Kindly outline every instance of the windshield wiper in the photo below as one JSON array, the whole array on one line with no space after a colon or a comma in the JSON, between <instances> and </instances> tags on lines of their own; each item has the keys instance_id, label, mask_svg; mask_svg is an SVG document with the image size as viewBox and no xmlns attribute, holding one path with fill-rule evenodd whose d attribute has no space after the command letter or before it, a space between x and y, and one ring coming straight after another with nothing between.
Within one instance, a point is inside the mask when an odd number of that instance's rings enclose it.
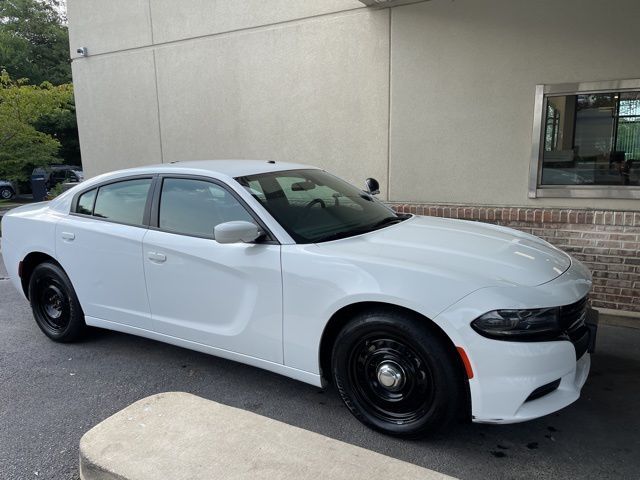
<instances>
[{"instance_id":1,"label":"windshield wiper","mask_svg":"<svg viewBox=\"0 0 640 480\"><path fill-rule=\"evenodd\" d=\"M324 242L341 239L366 233L380 229L386 226L401 222L409 218L409 215L399 215L395 217L387 217L371 225L370 225L356 229L337 232L321 237L313 242L315 243Z\"/></svg>"},{"instance_id":2,"label":"windshield wiper","mask_svg":"<svg viewBox=\"0 0 640 480\"><path fill-rule=\"evenodd\" d=\"M387 217L376 223L368 227L370 231L378 229L383 227L389 225L401 222L407 219L409 217L403 216L398 216L394 217Z\"/></svg>"}]
</instances>

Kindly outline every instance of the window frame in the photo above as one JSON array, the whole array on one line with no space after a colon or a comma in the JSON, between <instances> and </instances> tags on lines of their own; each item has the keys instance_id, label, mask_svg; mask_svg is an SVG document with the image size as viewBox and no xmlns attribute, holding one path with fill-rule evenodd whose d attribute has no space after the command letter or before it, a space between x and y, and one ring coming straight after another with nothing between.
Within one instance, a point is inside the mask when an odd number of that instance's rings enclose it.
<instances>
[{"instance_id":1,"label":"window frame","mask_svg":"<svg viewBox=\"0 0 640 480\"><path fill-rule=\"evenodd\" d=\"M542 166L545 144L545 132L548 97L597 93L636 91L640 91L640 79L553 84L536 84L532 139L528 188L528 198L597 198L620 199L640 199L640 186L612 185L541 185Z\"/></svg>"},{"instance_id":2,"label":"window frame","mask_svg":"<svg viewBox=\"0 0 640 480\"><path fill-rule=\"evenodd\" d=\"M153 174L144 174L116 178L94 185L82 190L75 194L72 199L69 215L105 222L121 225L147 229L149 225L149 217L151 210L151 202L156 185L157 175ZM145 179L151 180L149 189L147 195L143 217L142 224L134 224L125 222L121 222L106 218L94 216L95 206L99 193L100 188L114 184L120 183L133 180L143 180ZM78 205L80 196L95 189L96 195L92 207L92 211L90 215L77 212Z\"/></svg>"},{"instance_id":3,"label":"window frame","mask_svg":"<svg viewBox=\"0 0 640 480\"><path fill-rule=\"evenodd\" d=\"M265 238L259 242L251 242L254 243L273 245L281 245L276 237L259 216L243 198L226 183L216 178L205 176L189 174L165 173L157 175L154 182L151 200L147 199L150 206L148 224L148 229L175 235L195 238L199 238L216 242L212 232L212 236L191 234L164 229L159 227L160 204L163 182L166 179L174 179L197 180L207 182L216 185L232 195L247 212L259 227L265 233Z\"/></svg>"}]
</instances>

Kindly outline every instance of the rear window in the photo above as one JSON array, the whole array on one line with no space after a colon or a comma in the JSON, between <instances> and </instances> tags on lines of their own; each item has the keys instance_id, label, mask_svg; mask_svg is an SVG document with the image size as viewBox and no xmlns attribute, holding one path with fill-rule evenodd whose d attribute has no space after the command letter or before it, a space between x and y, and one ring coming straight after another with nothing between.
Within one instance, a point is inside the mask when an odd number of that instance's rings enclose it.
<instances>
[{"instance_id":1,"label":"rear window","mask_svg":"<svg viewBox=\"0 0 640 480\"><path fill-rule=\"evenodd\" d=\"M97 190L94 189L84 193L79 197L78 202L76 209L76 213L87 215L93 215L93 208Z\"/></svg>"},{"instance_id":2,"label":"rear window","mask_svg":"<svg viewBox=\"0 0 640 480\"><path fill-rule=\"evenodd\" d=\"M128 180L103 186L98 189L93 215L98 217L116 222L142 226L147 197L152 180L150 179L140 179Z\"/></svg>"}]
</instances>

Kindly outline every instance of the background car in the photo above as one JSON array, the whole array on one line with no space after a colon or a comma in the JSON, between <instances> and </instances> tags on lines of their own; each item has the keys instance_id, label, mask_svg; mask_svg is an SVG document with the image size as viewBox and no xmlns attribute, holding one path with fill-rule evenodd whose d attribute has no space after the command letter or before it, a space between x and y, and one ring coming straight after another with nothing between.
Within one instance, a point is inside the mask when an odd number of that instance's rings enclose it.
<instances>
[{"instance_id":1,"label":"background car","mask_svg":"<svg viewBox=\"0 0 640 480\"><path fill-rule=\"evenodd\" d=\"M80 166L66 165L50 165L46 167L38 167L33 170L32 175L43 175L45 178L45 184L48 191L60 183L73 183L82 182L84 179L84 174Z\"/></svg>"},{"instance_id":2,"label":"background car","mask_svg":"<svg viewBox=\"0 0 640 480\"><path fill-rule=\"evenodd\" d=\"M0 200L7 200L12 199L15 195L15 188L12 182L4 180L0 180Z\"/></svg>"}]
</instances>

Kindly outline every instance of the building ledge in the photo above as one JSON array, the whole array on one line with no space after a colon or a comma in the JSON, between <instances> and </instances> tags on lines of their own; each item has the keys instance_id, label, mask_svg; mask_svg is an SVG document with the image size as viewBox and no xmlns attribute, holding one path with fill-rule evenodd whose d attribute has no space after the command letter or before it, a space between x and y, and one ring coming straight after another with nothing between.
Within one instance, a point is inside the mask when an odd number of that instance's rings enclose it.
<instances>
[{"instance_id":1,"label":"building ledge","mask_svg":"<svg viewBox=\"0 0 640 480\"><path fill-rule=\"evenodd\" d=\"M382 7L380 8L392 7L407 4L417 3L421 3L428 0L359 0L364 4L369 7Z\"/></svg>"}]
</instances>

